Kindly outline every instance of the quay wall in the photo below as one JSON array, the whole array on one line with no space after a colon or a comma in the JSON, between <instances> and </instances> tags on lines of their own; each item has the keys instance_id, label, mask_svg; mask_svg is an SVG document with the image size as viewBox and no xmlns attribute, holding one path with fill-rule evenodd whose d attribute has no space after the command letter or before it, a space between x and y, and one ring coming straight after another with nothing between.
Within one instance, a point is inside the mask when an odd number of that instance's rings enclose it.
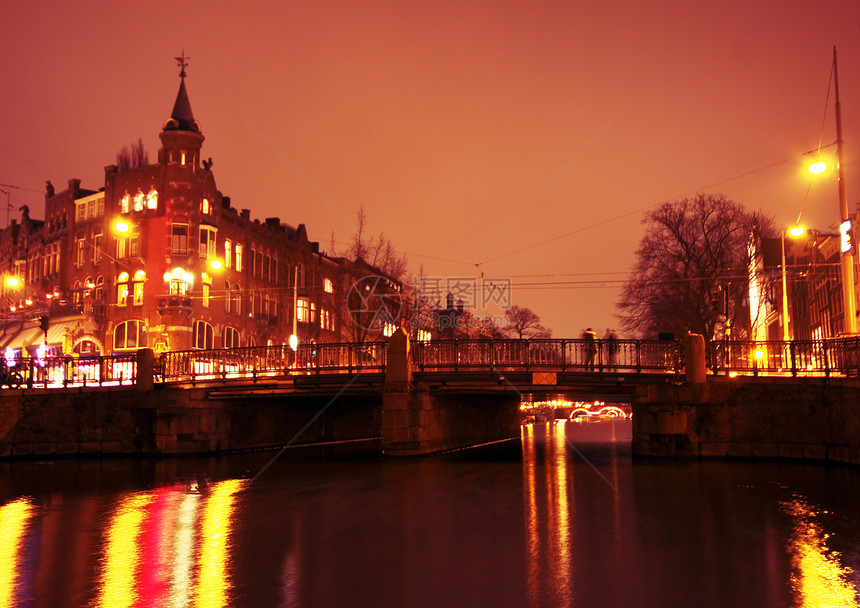
<instances>
[{"instance_id":1,"label":"quay wall","mask_svg":"<svg viewBox=\"0 0 860 608\"><path fill-rule=\"evenodd\" d=\"M860 381L841 378L733 378L709 376L705 382L686 385L654 385L640 387L633 408L633 429L632 452L636 456L810 460L860 464Z\"/></svg>"},{"instance_id":2,"label":"quay wall","mask_svg":"<svg viewBox=\"0 0 860 608\"><path fill-rule=\"evenodd\" d=\"M347 396L330 402L331 397L317 396L279 395L220 398L208 388L158 387L152 390L113 388L0 390L0 458L9 459L72 456L115 456L119 455L164 456L188 454L211 454L278 447L290 443L295 446L323 443L365 440L378 443L381 424L381 401L379 395Z\"/></svg>"}]
</instances>

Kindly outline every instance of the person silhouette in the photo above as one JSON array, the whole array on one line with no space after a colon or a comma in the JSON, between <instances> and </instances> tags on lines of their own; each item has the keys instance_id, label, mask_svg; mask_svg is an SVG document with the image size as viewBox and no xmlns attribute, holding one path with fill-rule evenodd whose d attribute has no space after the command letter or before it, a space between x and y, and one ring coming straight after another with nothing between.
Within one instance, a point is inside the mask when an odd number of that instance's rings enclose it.
<instances>
[{"instance_id":1,"label":"person silhouette","mask_svg":"<svg viewBox=\"0 0 860 608\"><path fill-rule=\"evenodd\" d=\"M596 335L592 328L588 327L583 333L582 337L584 341L585 359L585 366L586 370L593 370L595 366L596 342Z\"/></svg>"}]
</instances>

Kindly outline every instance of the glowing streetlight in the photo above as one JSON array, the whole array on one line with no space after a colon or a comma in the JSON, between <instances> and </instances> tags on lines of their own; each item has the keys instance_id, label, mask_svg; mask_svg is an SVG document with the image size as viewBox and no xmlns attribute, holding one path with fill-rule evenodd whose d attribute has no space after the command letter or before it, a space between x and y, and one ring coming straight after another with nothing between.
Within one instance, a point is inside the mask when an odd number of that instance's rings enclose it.
<instances>
[{"instance_id":1,"label":"glowing streetlight","mask_svg":"<svg viewBox=\"0 0 860 608\"><path fill-rule=\"evenodd\" d=\"M115 230L121 233L125 233L129 232L131 227L129 223L123 220L118 220L114 225Z\"/></svg>"},{"instance_id":2,"label":"glowing streetlight","mask_svg":"<svg viewBox=\"0 0 860 608\"><path fill-rule=\"evenodd\" d=\"M826 170L826 164L822 161L818 161L810 164L808 168L810 172L816 175L822 173Z\"/></svg>"},{"instance_id":3,"label":"glowing streetlight","mask_svg":"<svg viewBox=\"0 0 860 608\"><path fill-rule=\"evenodd\" d=\"M212 259L209 263L210 268L214 270L219 270L223 267L223 263L220 260L216 259Z\"/></svg>"},{"instance_id":4,"label":"glowing streetlight","mask_svg":"<svg viewBox=\"0 0 860 608\"><path fill-rule=\"evenodd\" d=\"M5 283L7 287L13 288L18 287L21 283L20 278L13 276L7 276L5 279Z\"/></svg>"}]
</instances>

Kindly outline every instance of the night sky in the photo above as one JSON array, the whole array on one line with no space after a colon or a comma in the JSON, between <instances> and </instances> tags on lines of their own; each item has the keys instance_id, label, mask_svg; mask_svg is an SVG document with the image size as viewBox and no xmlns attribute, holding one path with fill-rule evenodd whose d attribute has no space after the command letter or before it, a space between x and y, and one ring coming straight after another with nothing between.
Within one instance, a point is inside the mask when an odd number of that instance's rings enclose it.
<instances>
[{"instance_id":1,"label":"night sky","mask_svg":"<svg viewBox=\"0 0 860 608\"><path fill-rule=\"evenodd\" d=\"M364 206L370 232L383 233L410 258L410 271L445 280L486 276L512 279L514 303L534 309L557 337L578 337L584 328L617 326L614 306L634 259L645 209L695 192L717 192L774 218L776 222L825 229L839 219L835 173L810 180L802 153L836 141L832 89L828 100L833 45L837 45L849 207L860 201L860 18L860 1L680 1L623 2L467 0L424 2L155 2L5 2L1 8L0 183L9 184L14 218L21 203L42 219L45 180L62 190L73 177L92 190L104 186L104 166L114 163L117 151L142 137L152 163L156 160L161 126L171 111L179 83L176 55L189 57L187 87L194 114L205 134L202 157L212 157L218 189L257 218L276 216L294 226L303 222L324 251L347 247L359 207ZM832 146L820 151L827 161L836 155Z\"/></svg>"}]
</instances>

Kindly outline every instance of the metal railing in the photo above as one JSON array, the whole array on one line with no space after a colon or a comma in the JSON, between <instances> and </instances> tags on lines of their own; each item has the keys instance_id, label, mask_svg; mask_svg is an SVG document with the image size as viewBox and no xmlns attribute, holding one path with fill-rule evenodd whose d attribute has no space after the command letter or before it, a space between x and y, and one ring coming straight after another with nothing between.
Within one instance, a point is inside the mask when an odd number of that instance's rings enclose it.
<instances>
[{"instance_id":1,"label":"metal railing","mask_svg":"<svg viewBox=\"0 0 860 608\"><path fill-rule=\"evenodd\" d=\"M369 342L364 343L328 343L315 345L300 344L295 351L287 345L256 347L245 347L229 349L173 351L162 353L157 360L155 373L157 382L178 382L270 377L282 377L294 374L349 373L359 371L384 371L386 362L387 342Z\"/></svg>"},{"instance_id":2,"label":"metal railing","mask_svg":"<svg viewBox=\"0 0 860 608\"><path fill-rule=\"evenodd\" d=\"M833 375L856 376L860 375L860 337L844 337L821 340L797 340L789 342L778 341L756 342L724 341L710 343L706 350L707 367L715 374L757 374L803 376L828 376Z\"/></svg>"},{"instance_id":3,"label":"metal railing","mask_svg":"<svg viewBox=\"0 0 860 608\"><path fill-rule=\"evenodd\" d=\"M454 340L417 342L412 345L413 363L417 371L462 371L479 369L500 370L592 371L599 372L636 372L677 373L683 364L680 342L673 341L630 340L536 339L525 340Z\"/></svg>"},{"instance_id":4,"label":"metal railing","mask_svg":"<svg viewBox=\"0 0 860 608\"><path fill-rule=\"evenodd\" d=\"M137 353L119 354L120 355L81 358L73 356L37 358L26 358L19 360L10 368L4 368L0 372L0 384L6 387L19 388L47 388L101 386L134 385L137 379Z\"/></svg>"},{"instance_id":5,"label":"metal railing","mask_svg":"<svg viewBox=\"0 0 860 608\"><path fill-rule=\"evenodd\" d=\"M679 341L635 340L532 339L528 340L443 340L412 343L411 355L414 370L422 372L497 371L532 371L677 374L683 372L683 349ZM303 344L294 351L288 346L247 347L230 349L173 351L160 354L156 359L154 381L170 383L287 377L297 375L367 372L384 372L387 364L388 342ZM860 336L813 341L771 342L722 341L706 344L706 363L709 373L723 375L860 376ZM111 356L26 358L7 371L0 369L0 382L4 387L38 388L132 385L137 381L137 352Z\"/></svg>"}]
</instances>

